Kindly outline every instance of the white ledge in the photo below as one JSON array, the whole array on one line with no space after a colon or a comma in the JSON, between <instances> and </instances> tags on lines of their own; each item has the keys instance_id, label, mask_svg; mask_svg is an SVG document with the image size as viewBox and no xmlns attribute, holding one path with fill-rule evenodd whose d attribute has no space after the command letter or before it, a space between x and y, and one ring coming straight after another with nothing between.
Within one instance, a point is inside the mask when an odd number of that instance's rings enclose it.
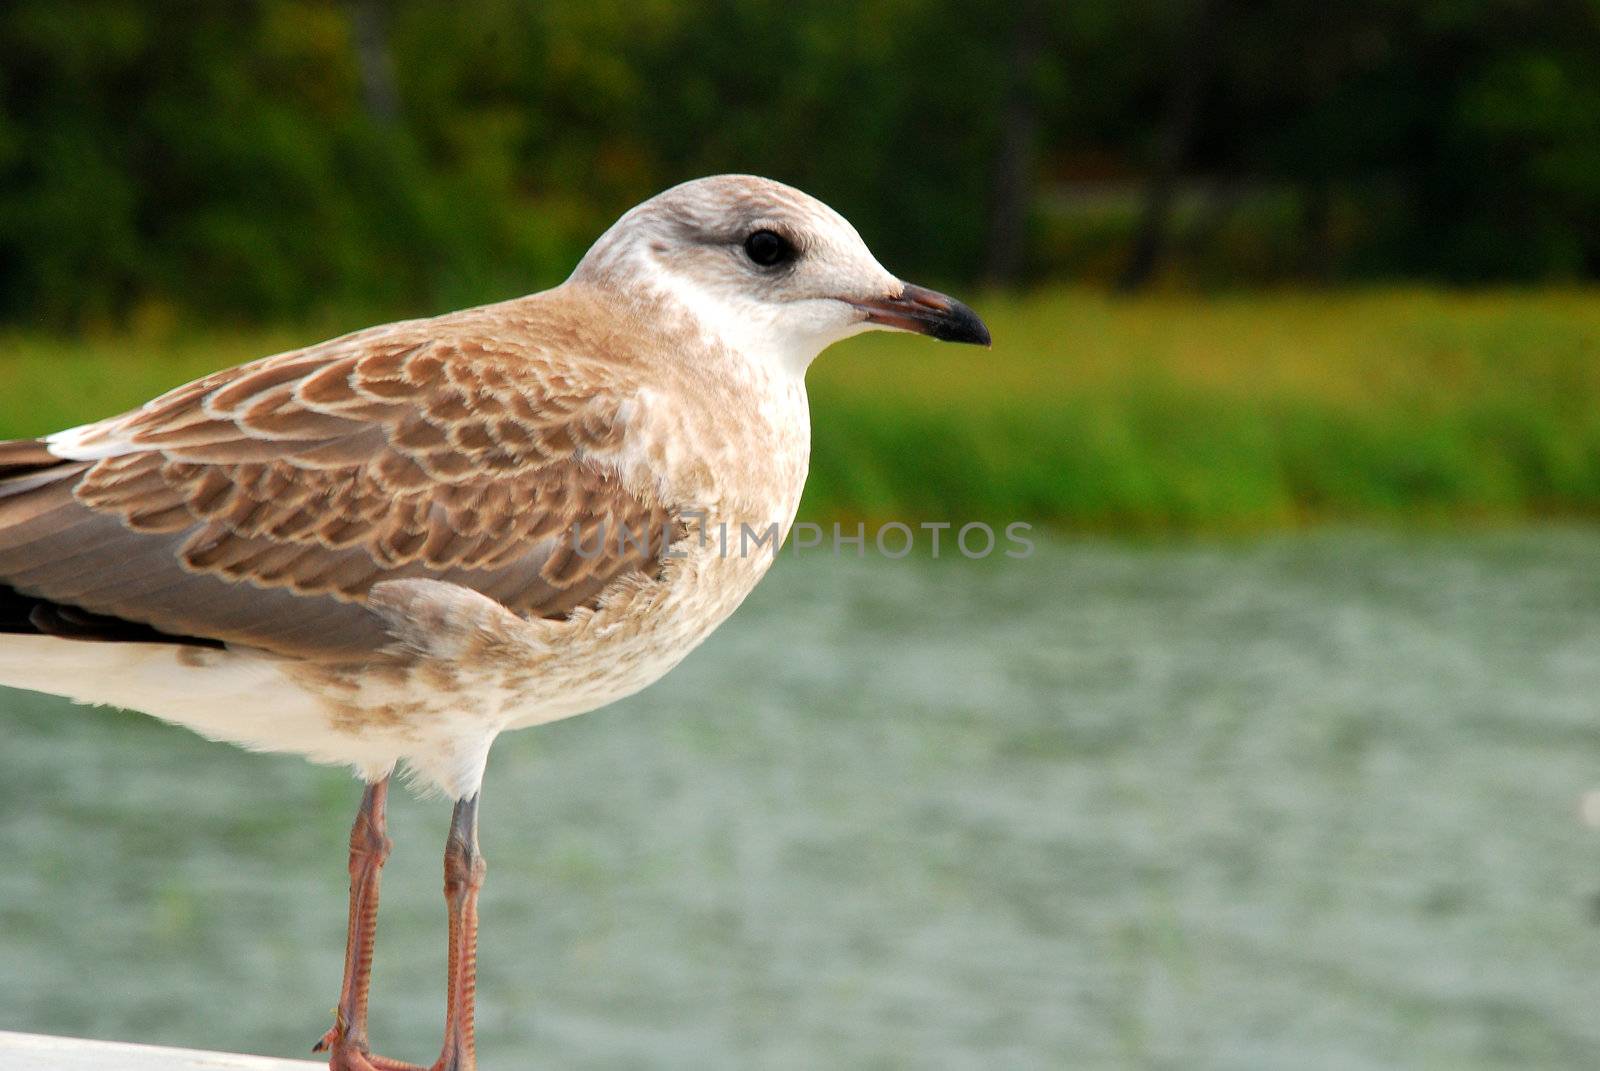
<instances>
[{"instance_id":1,"label":"white ledge","mask_svg":"<svg viewBox=\"0 0 1600 1071\"><path fill-rule=\"evenodd\" d=\"M141 1045L75 1039L0 1031L0 1067L8 1071L326 1071L327 1064Z\"/></svg>"}]
</instances>

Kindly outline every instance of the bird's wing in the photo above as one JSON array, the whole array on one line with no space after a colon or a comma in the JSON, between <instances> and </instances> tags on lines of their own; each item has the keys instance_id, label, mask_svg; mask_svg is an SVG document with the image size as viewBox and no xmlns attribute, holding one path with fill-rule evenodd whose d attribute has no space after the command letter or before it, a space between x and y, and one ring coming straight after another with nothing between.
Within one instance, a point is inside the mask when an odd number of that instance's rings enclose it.
<instances>
[{"instance_id":1,"label":"bird's wing","mask_svg":"<svg viewBox=\"0 0 1600 1071\"><path fill-rule=\"evenodd\" d=\"M387 642L381 621L362 604L373 584L419 577L461 584L525 616L561 617L595 601L607 586L631 573L654 578L676 518L646 491L625 488L610 460L626 442L630 394L612 366L508 345L489 331L433 330L422 320L407 331L368 332L226 370L174 390L131 413L40 440L0 443L0 631L36 631L71 637L237 643L313 658L359 655ZM592 538L598 533L631 533L633 538Z\"/></svg>"}]
</instances>

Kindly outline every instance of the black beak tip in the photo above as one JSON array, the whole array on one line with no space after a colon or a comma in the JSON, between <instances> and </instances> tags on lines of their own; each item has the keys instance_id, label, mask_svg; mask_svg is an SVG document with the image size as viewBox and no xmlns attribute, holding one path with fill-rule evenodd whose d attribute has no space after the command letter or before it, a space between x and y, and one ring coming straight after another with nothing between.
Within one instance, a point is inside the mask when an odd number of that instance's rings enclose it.
<instances>
[{"instance_id":1,"label":"black beak tip","mask_svg":"<svg viewBox=\"0 0 1600 1071\"><path fill-rule=\"evenodd\" d=\"M891 297L857 302L857 307L866 313L866 321L899 330L916 332L938 340L985 346L991 346L991 336L987 327L970 307L944 294L911 284L903 284L901 292Z\"/></svg>"},{"instance_id":2,"label":"black beak tip","mask_svg":"<svg viewBox=\"0 0 1600 1071\"><path fill-rule=\"evenodd\" d=\"M989 329L972 309L963 303L951 300L949 312L935 323L931 336L939 340L991 347L992 339Z\"/></svg>"}]
</instances>

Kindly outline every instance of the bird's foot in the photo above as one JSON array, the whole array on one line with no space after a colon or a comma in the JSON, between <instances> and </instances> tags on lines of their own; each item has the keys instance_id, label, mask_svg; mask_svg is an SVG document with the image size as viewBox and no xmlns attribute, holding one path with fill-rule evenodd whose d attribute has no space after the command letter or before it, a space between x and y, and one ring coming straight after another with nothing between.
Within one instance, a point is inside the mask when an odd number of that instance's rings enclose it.
<instances>
[{"instance_id":1,"label":"bird's foot","mask_svg":"<svg viewBox=\"0 0 1600 1071\"><path fill-rule=\"evenodd\" d=\"M329 1054L329 1071L454 1071L444 1067L442 1060L431 1068L392 1059L371 1053L365 1044L359 1044L343 1037L337 1025L328 1031L313 1048L313 1052Z\"/></svg>"}]
</instances>

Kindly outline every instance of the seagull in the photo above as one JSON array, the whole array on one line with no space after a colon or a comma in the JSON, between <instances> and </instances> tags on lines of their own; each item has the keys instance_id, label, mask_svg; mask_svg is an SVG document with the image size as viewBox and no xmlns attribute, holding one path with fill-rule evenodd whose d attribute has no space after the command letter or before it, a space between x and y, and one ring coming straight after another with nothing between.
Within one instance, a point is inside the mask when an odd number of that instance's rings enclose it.
<instances>
[{"instance_id":1,"label":"seagull","mask_svg":"<svg viewBox=\"0 0 1600 1071\"><path fill-rule=\"evenodd\" d=\"M381 871L391 848L384 815L395 769L454 802L444 856L449 949L444 1044L432 1071L473 1071L478 896L486 869L477 839L480 790L490 746L500 733L598 709L659 680L728 617L762 577L794 519L808 468L810 433L804 372L824 347L865 330L887 329L988 346L990 332L967 305L891 275L842 216L799 190L756 176L722 175L679 184L630 210L595 242L563 285L532 295L435 317L386 324L214 373L124 414L36 439L0 442L0 684L141 711L223 742L350 767L365 787L349 841L350 900L344 976L333 1025L318 1044L333 1071L412 1071L418 1067L373 1053L366 1020Z\"/></svg>"}]
</instances>

